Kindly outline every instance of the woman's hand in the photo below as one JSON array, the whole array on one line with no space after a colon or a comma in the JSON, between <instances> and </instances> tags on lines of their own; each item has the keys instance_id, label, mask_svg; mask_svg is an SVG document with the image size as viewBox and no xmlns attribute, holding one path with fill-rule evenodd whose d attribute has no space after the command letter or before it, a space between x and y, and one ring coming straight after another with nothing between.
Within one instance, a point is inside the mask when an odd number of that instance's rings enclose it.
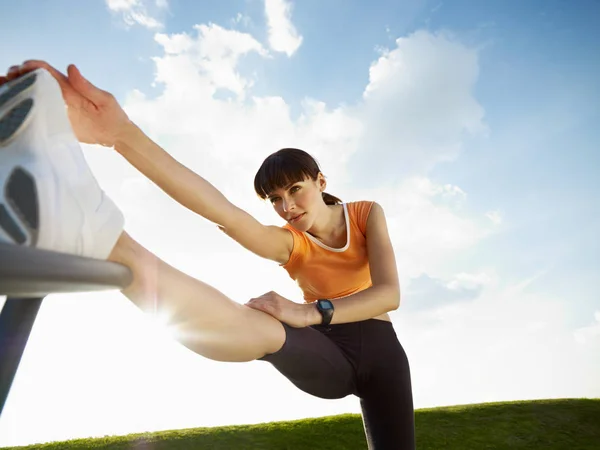
<instances>
[{"instance_id":1,"label":"woman's hand","mask_svg":"<svg viewBox=\"0 0 600 450\"><path fill-rule=\"evenodd\" d=\"M44 61L30 60L19 66L12 66L5 76L0 76L0 85L40 68L47 70L57 81L62 91L63 98L68 108L68 116L75 135L80 142L91 144L97 144L109 147L113 147L119 138L120 134L124 132L131 123L127 115L117 102L113 95L96 87L83 77L75 65L68 65L66 76Z\"/></svg>"},{"instance_id":2,"label":"woman's hand","mask_svg":"<svg viewBox=\"0 0 600 450\"><path fill-rule=\"evenodd\" d=\"M313 304L301 304L293 302L283 297L275 292L271 291L251 300L246 303L246 306L262 311L271 315L280 321L290 326L297 328L303 328L320 322L320 316L316 318L315 314L319 314L316 308Z\"/></svg>"}]
</instances>

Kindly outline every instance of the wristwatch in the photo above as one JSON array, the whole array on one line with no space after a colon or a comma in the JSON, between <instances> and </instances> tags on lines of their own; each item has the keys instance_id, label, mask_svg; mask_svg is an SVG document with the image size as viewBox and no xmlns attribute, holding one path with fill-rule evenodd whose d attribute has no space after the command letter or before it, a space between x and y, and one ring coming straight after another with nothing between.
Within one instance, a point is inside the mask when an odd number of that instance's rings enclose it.
<instances>
[{"instance_id":1,"label":"wristwatch","mask_svg":"<svg viewBox=\"0 0 600 450\"><path fill-rule=\"evenodd\" d=\"M332 319L334 311L334 307L333 303L329 300L325 299L320 299L316 301L317 305L317 308L322 316L322 320L321 325L325 326L329 325Z\"/></svg>"}]
</instances>

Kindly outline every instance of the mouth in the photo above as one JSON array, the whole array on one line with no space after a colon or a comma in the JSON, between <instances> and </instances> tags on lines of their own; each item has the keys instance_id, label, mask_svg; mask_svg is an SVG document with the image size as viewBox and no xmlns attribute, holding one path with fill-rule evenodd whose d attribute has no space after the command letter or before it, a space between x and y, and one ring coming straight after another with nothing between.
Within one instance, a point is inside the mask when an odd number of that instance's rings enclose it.
<instances>
[{"instance_id":1,"label":"mouth","mask_svg":"<svg viewBox=\"0 0 600 450\"><path fill-rule=\"evenodd\" d=\"M294 223L300 220L306 213L302 213L302 214L293 217L288 220L289 223Z\"/></svg>"}]
</instances>

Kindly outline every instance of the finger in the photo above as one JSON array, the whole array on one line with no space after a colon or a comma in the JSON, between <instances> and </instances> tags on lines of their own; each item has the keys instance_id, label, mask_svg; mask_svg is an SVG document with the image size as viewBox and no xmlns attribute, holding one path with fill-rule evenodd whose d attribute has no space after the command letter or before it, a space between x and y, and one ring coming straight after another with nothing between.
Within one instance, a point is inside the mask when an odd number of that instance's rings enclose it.
<instances>
[{"instance_id":1,"label":"finger","mask_svg":"<svg viewBox=\"0 0 600 450\"><path fill-rule=\"evenodd\" d=\"M75 65L72 64L68 66L67 72L69 80L72 86L81 94L96 104L100 104L107 100L109 93L98 88L83 76L79 70Z\"/></svg>"},{"instance_id":2,"label":"finger","mask_svg":"<svg viewBox=\"0 0 600 450\"><path fill-rule=\"evenodd\" d=\"M68 83L68 79L65 74L59 71L45 61L37 60L26 60L20 67L22 72L24 73L39 69L45 69L61 84L61 88L64 83Z\"/></svg>"},{"instance_id":3,"label":"finger","mask_svg":"<svg viewBox=\"0 0 600 450\"><path fill-rule=\"evenodd\" d=\"M6 77L9 81L20 77L33 70L35 70L27 67L23 64L19 65L14 65L10 67L6 75Z\"/></svg>"},{"instance_id":4,"label":"finger","mask_svg":"<svg viewBox=\"0 0 600 450\"><path fill-rule=\"evenodd\" d=\"M5 76L0 76L0 86L8 82L9 81L7 77Z\"/></svg>"},{"instance_id":5,"label":"finger","mask_svg":"<svg viewBox=\"0 0 600 450\"><path fill-rule=\"evenodd\" d=\"M273 310L273 306L271 302L265 301L258 303L258 308L256 309L259 309L265 312L269 312Z\"/></svg>"},{"instance_id":6,"label":"finger","mask_svg":"<svg viewBox=\"0 0 600 450\"><path fill-rule=\"evenodd\" d=\"M21 66L12 65L14 66L10 66L7 72L6 77L9 81L10 80L14 79L20 76L19 67Z\"/></svg>"},{"instance_id":7,"label":"finger","mask_svg":"<svg viewBox=\"0 0 600 450\"><path fill-rule=\"evenodd\" d=\"M260 305L259 303L255 302L249 302L244 305L252 309L261 310Z\"/></svg>"},{"instance_id":8,"label":"finger","mask_svg":"<svg viewBox=\"0 0 600 450\"><path fill-rule=\"evenodd\" d=\"M65 99L67 103L77 100L78 94L72 87L67 76L46 62L39 60L27 60L19 67L22 74L30 72L39 69L44 69L50 73L56 80L59 84Z\"/></svg>"},{"instance_id":9,"label":"finger","mask_svg":"<svg viewBox=\"0 0 600 450\"><path fill-rule=\"evenodd\" d=\"M266 303L259 298L254 298L256 299L252 299L246 304L249 306L256 308L262 308L265 304Z\"/></svg>"}]
</instances>

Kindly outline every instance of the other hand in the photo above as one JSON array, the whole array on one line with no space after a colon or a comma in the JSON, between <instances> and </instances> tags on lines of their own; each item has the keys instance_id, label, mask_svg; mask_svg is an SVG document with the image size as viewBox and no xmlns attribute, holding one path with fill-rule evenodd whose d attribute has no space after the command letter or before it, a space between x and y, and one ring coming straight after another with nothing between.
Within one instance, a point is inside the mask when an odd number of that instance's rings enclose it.
<instances>
[{"instance_id":1,"label":"other hand","mask_svg":"<svg viewBox=\"0 0 600 450\"><path fill-rule=\"evenodd\" d=\"M315 313L319 314L315 306L311 304L301 304L291 301L276 293L271 291L256 298L253 298L246 303L246 306L262 311L271 315L280 321L290 326L297 328L303 328L314 324L315 317Z\"/></svg>"},{"instance_id":2,"label":"other hand","mask_svg":"<svg viewBox=\"0 0 600 450\"><path fill-rule=\"evenodd\" d=\"M12 66L5 76L0 76L0 85L4 84L25 74L40 68L47 70L57 81L61 89L64 100L68 108L68 115L74 133L80 142L91 144L97 144L109 147L114 146L120 135L131 123L127 115L118 103L113 95L96 87L83 76L75 65L69 65L67 69L67 76L44 61L30 60L19 66Z\"/></svg>"}]
</instances>

